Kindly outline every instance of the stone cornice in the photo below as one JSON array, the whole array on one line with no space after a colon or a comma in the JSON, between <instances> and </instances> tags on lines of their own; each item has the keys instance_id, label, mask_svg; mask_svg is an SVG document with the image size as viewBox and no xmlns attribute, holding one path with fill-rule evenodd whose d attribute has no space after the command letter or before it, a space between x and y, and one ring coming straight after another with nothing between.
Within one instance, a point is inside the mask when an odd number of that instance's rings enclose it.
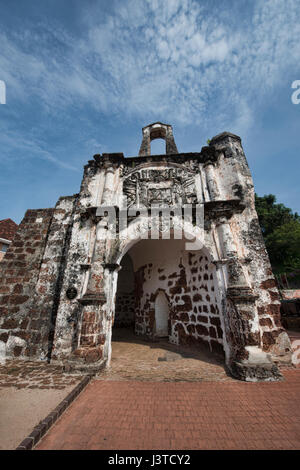
<instances>
[{"instance_id":1,"label":"stone cornice","mask_svg":"<svg viewBox=\"0 0 300 470\"><path fill-rule=\"evenodd\" d=\"M216 219L214 220L224 217L228 219L232 217L236 213L241 213L245 209L245 205L241 201L240 199L230 199L232 200L227 200L209 201L204 204L204 210L205 218Z\"/></svg>"},{"instance_id":2,"label":"stone cornice","mask_svg":"<svg viewBox=\"0 0 300 470\"><path fill-rule=\"evenodd\" d=\"M89 293L85 293L82 298L78 299L77 299L80 304L85 305L102 305L106 302L106 298L104 294L100 293L95 294Z\"/></svg>"},{"instance_id":3,"label":"stone cornice","mask_svg":"<svg viewBox=\"0 0 300 470\"><path fill-rule=\"evenodd\" d=\"M121 265L117 263L103 263L102 265L104 268L109 270L110 272L119 271L121 267Z\"/></svg>"},{"instance_id":4,"label":"stone cornice","mask_svg":"<svg viewBox=\"0 0 300 470\"><path fill-rule=\"evenodd\" d=\"M124 157L124 153L105 153L101 155L99 154L94 155L94 160L91 160L87 166L92 165L96 165L101 168L110 166L114 168L122 167L127 170L124 172L128 174L128 170L136 171L136 170L141 168L145 165L149 166L158 164L159 163L166 166L171 163L179 166L183 165L188 168L188 162L191 161L193 166L200 164L209 164L207 163L217 164L219 158L224 148L217 149L213 146L205 146L198 152L179 153L142 156Z\"/></svg>"},{"instance_id":5,"label":"stone cornice","mask_svg":"<svg viewBox=\"0 0 300 470\"><path fill-rule=\"evenodd\" d=\"M259 296L254 294L251 288L250 287L240 286L229 286L226 293L227 297L228 298L234 302L238 303L249 302L253 303L257 300Z\"/></svg>"},{"instance_id":6,"label":"stone cornice","mask_svg":"<svg viewBox=\"0 0 300 470\"><path fill-rule=\"evenodd\" d=\"M241 201L240 199L234 199L230 200L209 201L204 203L204 213L205 219L209 220L214 219L216 220L224 217L229 220L235 213L241 213L245 209L245 205ZM84 220L90 218L96 222L97 222L107 215L109 215L110 209L114 209L114 213L118 218L120 209L118 206L101 206L104 215L97 215L97 207L88 207L81 211L81 218ZM129 215L128 218L129 221L133 220L140 215L138 206L136 207L137 215ZM176 216L176 207L171 206L167 206L172 216L174 211ZM197 204L191 204L193 216L196 212ZM151 214L151 208L147 207L148 216L152 215ZM126 209L122 208L122 212L126 212ZM132 211L133 209L131 206L129 209ZM142 214L143 212L143 208L141 208Z\"/></svg>"},{"instance_id":7,"label":"stone cornice","mask_svg":"<svg viewBox=\"0 0 300 470\"><path fill-rule=\"evenodd\" d=\"M210 146L212 146L216 144L217 143L221 142L230 138L234 140L239 140L237 141L241 142L241 138L238 136L232 133L228 132L223 132L213 137L210 142Z\"/></svg>"}]
</instances>

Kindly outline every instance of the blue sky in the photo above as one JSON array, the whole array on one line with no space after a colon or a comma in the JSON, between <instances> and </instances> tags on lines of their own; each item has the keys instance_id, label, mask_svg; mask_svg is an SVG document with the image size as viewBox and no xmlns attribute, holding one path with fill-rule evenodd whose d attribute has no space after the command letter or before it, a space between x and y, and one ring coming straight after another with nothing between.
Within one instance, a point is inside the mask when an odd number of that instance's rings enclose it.
<instances>
[{"instance_id":1,"label":"blue sky","mask_svg":"<svg viewBox=\"0 0 300 470\"><path fill-rule=\"evenodd\" d=\"M27 208L53 207L60 196L73 194L79 191L84 164L97 152L124 152L125 156L137 155L141 140L141 128L151 122L160 121L172 124L179 152L200 151L209 138L223 131L240 134L253 177L256 191L259 195L274 193L279 201L299 212L300 141L299 137L300 105L291 104L292 82L300 78L300 0L98 0L0 0L0 79L6 83L6 105L0 105L0 219L11 217L19 224ZM162 153L163 141L153 141L152 153Z\"/></svg>"}]
</instances>

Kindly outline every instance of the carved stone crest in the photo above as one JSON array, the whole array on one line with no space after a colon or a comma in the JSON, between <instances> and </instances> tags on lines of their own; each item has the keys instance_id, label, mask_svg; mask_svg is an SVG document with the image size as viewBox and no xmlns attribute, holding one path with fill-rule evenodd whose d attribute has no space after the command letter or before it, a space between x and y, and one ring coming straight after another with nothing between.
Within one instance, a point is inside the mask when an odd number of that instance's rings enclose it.
<instances>
[{"instance_id":1,"label":"carved stone crest","mask_svg":"<svg viewBox=\"0 0 300 470\"><path fill-rule=\"evenodd\" d=\"M152 204L163 205L179 205L196 203L197 199L194 179L196 174L183 167L175 167L171 168L150 168L137 170L129 174L129 176L124 178L123 185L123 192L127 199L128 207L135 205L137 206L142 205L148 207Z\"/></svg>"}]
</instances>

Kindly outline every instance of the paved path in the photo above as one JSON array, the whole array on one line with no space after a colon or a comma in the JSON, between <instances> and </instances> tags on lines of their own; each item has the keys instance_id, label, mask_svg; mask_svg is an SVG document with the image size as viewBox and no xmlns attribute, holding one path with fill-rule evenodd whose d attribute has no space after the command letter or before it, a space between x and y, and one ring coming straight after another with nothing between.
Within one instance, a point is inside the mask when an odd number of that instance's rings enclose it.
<instances>
[{"instance_id":1,"label":"paved path","mask_svg":"<svg viewBox=\"0 0 300 470\"><path fill-rule=\"evenodd\" d=\"M147 342L137 336L131 331L125 328L118 328L113 331L111 368L106 371L101 373L101 379L107 380L167 381L222 381L226 382L235 380L226 373L223 360L214 356L208 351L189 346L179 346L173 345L163 339L156 342Z\"/></svg>"},{"instance_id":2,"label":"paved path","mask_svg":"<svg viewBox=\"0 0 300 470\"><path fill-rule=\"evenodd\" d=\"M300 449L300 370L287 370L284 373L286 380L282 382L248 383L235 381L227 382L218 381L210 382L181 382L119 381L93 380L51 429L36 449L142 449L155 450L206 449Z\"/></svg>"},{"instance_id":3,"label":"paved path","mask_svg":"<svg viewBox=\"0 0 300 470\"><path fill-rule=\"evenodd\" d=\"M74 388L83 377L79 374L63 373L60 367L51 365L43 362L24 361L16 359L6 361L5 365L0 364L0 450L4 450L15 449L40 421L46 417Z\"/></svg>"}]
</instances>

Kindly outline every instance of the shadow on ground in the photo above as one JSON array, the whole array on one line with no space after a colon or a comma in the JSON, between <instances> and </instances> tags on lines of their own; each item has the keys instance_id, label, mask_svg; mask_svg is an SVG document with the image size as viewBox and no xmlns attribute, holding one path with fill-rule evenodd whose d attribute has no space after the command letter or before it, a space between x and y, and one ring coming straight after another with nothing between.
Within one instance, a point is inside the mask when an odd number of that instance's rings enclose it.
<instances>
[{"instance_id":1,"label":"shadow on ground","mask_svg":"<svg viewBox=\"0 0 300 470\"><path fill-rule=\"evenodd\" d=\"M223 360L204 349L193 346L179 346L168 343L166 338L157 339L154 341L150 341L135 335L132 329L128 328L115 328L113 331L112 342L112 356L110 368L98 374L97 378L103 380L131 380L154 381L230 381L235 380L227 374Z\"/></svg>"}]
</instances>

